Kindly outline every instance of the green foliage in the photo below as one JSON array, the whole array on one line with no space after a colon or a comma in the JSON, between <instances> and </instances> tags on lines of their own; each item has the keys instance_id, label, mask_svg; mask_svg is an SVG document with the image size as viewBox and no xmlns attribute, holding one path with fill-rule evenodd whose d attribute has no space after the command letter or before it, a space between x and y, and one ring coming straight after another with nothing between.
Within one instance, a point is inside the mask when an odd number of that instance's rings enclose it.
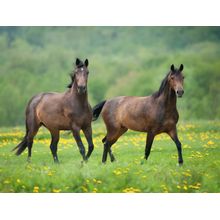
<instances>
[{"instance_id":1,"label":"green foliage","mask_svg":"<svg viewBox=\"0 0 220 220\"><path fill-rule=\"evenodd\" d=\"M89 68L90 72L89 81L89 95L90 103L94 105L106 98L122 95L135 95L142 96L149 95L158 89L163 78L168 71L172 62L177 66L183 63L185 67L184 72L186 77L185 82L185 93L183 98L177 101L182 118L187 119L201 118L208 119L215 119L220 117L220 90L219 86L220 78L219 70L220 46L220 27L214 27L0 27L0 124L5 126L23 124L25 107L29 99L37 93L49 91L63 92L70 79L68 75L72 70L75 57L88 58L90 62Z\"/></svg>"}]
</instances>

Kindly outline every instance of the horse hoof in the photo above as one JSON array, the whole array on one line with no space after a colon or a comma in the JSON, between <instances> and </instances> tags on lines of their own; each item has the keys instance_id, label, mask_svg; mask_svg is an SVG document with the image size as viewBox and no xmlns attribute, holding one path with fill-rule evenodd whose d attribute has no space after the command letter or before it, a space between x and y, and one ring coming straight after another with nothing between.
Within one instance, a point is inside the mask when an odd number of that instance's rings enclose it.
<instances>
[{"instance_id":1,"label":"horse hoof","mask_svg":"<svg viewBox=\"0 0 220 220\"><path fill-rule=\"evenodd\" d=\"M115 162L116 160L117 159L113 158L112 157L111 162Z\"/></svg>"},{"instance_id":2,"label":"horse hoof","mask_svg":"<svg viewBox=\"0 0 220 220\"><path fill-rule=\"evenodd\" d=\"M80 164L80 168L83 168L84 164L84 161L81 161Z\"/></svg>"},{"instance_id":3,"label":"horse hoof","mask_svg":"<svg viewBox=\"0 0 220 220\"><path fill-rule=\"evenodd\" d=\"M178 162L177 166L182 167L183 166L183 162L179 163Z\"/></svg>"},{"instance_id":4,"label":"horse hoof","mask_svg":"<svg viewBox=\"0 0 220 220\"><path fill-rule=\"evenodd\" d=\"M82 162L88 163L86 162L88 162L88 158L86 157L82 159L84 160Z\"/></svg>"},{"instance_id":5,"label":"horse hoof","mask_svg":"<svg viewBox=\"0 0 220 220\"><path fill-rule=\"evenodd\" d=\"M31 163L31 159L29 158L27 158L27 163Z\"/></svg>"},{"instance_id":6,"label":"horse hoof","mask_svg":"<svg viewBox=\"0 0 220 220\"><path fill-rule=\"evenodd\" d=\"M146 160L141 160L140 165L144 165L145 161Z\"/></svg>"}]
</instances>

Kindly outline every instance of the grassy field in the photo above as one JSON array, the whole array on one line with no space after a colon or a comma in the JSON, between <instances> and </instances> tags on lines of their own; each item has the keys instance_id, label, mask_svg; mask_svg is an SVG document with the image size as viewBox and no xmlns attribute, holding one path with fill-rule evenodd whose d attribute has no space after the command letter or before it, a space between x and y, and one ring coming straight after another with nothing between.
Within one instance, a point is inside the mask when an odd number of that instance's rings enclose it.
<instances>
[{"instance_id":1,"label":"grassy field","mask_svg":"<svg viewBox=\"0 0 220 220\"><path fill-rule=\"evenodd\" d=\"M177 166L177 151L175 145L169 137L165 134L158 135L155 140L152 149L151 154L148 161L143 160L146 134L130 131L123 135L113 147L113 151L117 161L112 164L109 160L104 166L101 162L103 147L101 140L104 136L105 132L104 124L100 121L93 124L93 133L95 148L90 160L85 164L81 164L81 157L72 135L67 132L62 132L58 150L58 154L60 161L59 165L54 164L49 148L50 140L50 136L46 129L41 129L35 139L33 147L32 163L26 163L27 150L19 157L15 156L10 150L17 145L24 135L24 129L21 127L7 128L0 128L0 192L108 192L220 192L220 121L210 121L180 122L178 127L179 135L183 148L184 165L181 167ZM87 145L83 137L83 142Z\"/></svg>"}]
</instances>

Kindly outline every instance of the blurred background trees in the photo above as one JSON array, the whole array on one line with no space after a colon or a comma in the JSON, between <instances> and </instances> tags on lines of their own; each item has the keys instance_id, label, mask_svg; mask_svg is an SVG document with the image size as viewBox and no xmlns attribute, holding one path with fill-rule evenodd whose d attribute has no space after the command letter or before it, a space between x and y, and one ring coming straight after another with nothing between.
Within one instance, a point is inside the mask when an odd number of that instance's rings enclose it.
<instances>
[{"instance_id":1,"label":"blurred background trees","mask_svg":"<svg viewBox=\"0 0 220 220\"><path fill-rule=\"evenodd\" d=\"M73 68L76 56L82 59L88 58L90 63L89 68L90 72L89 81L89 101L93 105L104 99L122 95L129 95L144 96L149 95L158 89L162 80L172 64L178 66L182 63L184 64L185 84L185 93L183 98L177 101L182 120L195 119L216 119L220 117L220 27L214 27L0 27L0 126L6 126L23 124L25 108L28 101L33 95L42 92L51 91L64 92L70 80L69 75Z\"/></svg>"}]
</instances>

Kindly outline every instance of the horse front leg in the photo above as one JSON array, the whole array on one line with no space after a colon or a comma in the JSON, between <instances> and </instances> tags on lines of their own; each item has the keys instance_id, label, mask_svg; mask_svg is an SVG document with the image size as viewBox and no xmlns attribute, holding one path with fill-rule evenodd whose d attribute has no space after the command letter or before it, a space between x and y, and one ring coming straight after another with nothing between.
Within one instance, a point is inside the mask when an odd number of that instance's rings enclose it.
<instances>
[{"instance_id":1,"label":"horse front leg","mask_svg":"<svg viewBox=\"0 0 220 220\"><path fill-rule=\"evenodd\" d=\"M149 132L147 135L146 141L145 154L145 159L147 160L150 154L151 149L152 145L155 135L153 133Z\"/></svg>"},{"instance_id":2,"label":"horse front leg","mask_svg":"<svg viewBox=\"0 0 220 220\"><path fill-rule=\"evenodd\" d=\"M80 135L80 129L76 128L75 127L72 131L73 135L79 149L80 153L81 154L84 161L85 161L87 160L85 154L85 148L82 142Z\"/></svg>"},{"instance_id":3,"label":"horse front leg","mask_svg":"<svg viewBox=\"0 0 220 220\"><path fill-rule=\"evenodd\" d=\"M90 125L89 127L88 127L85 129L83 129L83 132L86 138L88 145L88 151L86 157L86 159L88 159L92 153L94 149L94 146L92 138L92 129Z\"/></svg>"},{"instance_id":4,"label":"horse front leg","mask_svg":"<svg viewBox=\"0 0 220 220\"><path fill-rule=\"evenodd\" d=\"M172 130L168 133L169 135L175 143L177 148L178 154L178 162L180 166L183 164L182 150L181 143L178 138L177 133L177 131L175 127L173 130Z\"/></svg>"},{"instance_id":5,"label":"horse front leg","mask_svg":"<svg viewBox=\"0 0 220 220\"><path fill-rule=\"evenodd\" d=\"M57 154L57 147L59 140L59 130L50 130L51 136L51 142L50 146L51 152L53 156L54 161L55 163L59 163L58 157Z\"/></svg>"}]
</instances>

